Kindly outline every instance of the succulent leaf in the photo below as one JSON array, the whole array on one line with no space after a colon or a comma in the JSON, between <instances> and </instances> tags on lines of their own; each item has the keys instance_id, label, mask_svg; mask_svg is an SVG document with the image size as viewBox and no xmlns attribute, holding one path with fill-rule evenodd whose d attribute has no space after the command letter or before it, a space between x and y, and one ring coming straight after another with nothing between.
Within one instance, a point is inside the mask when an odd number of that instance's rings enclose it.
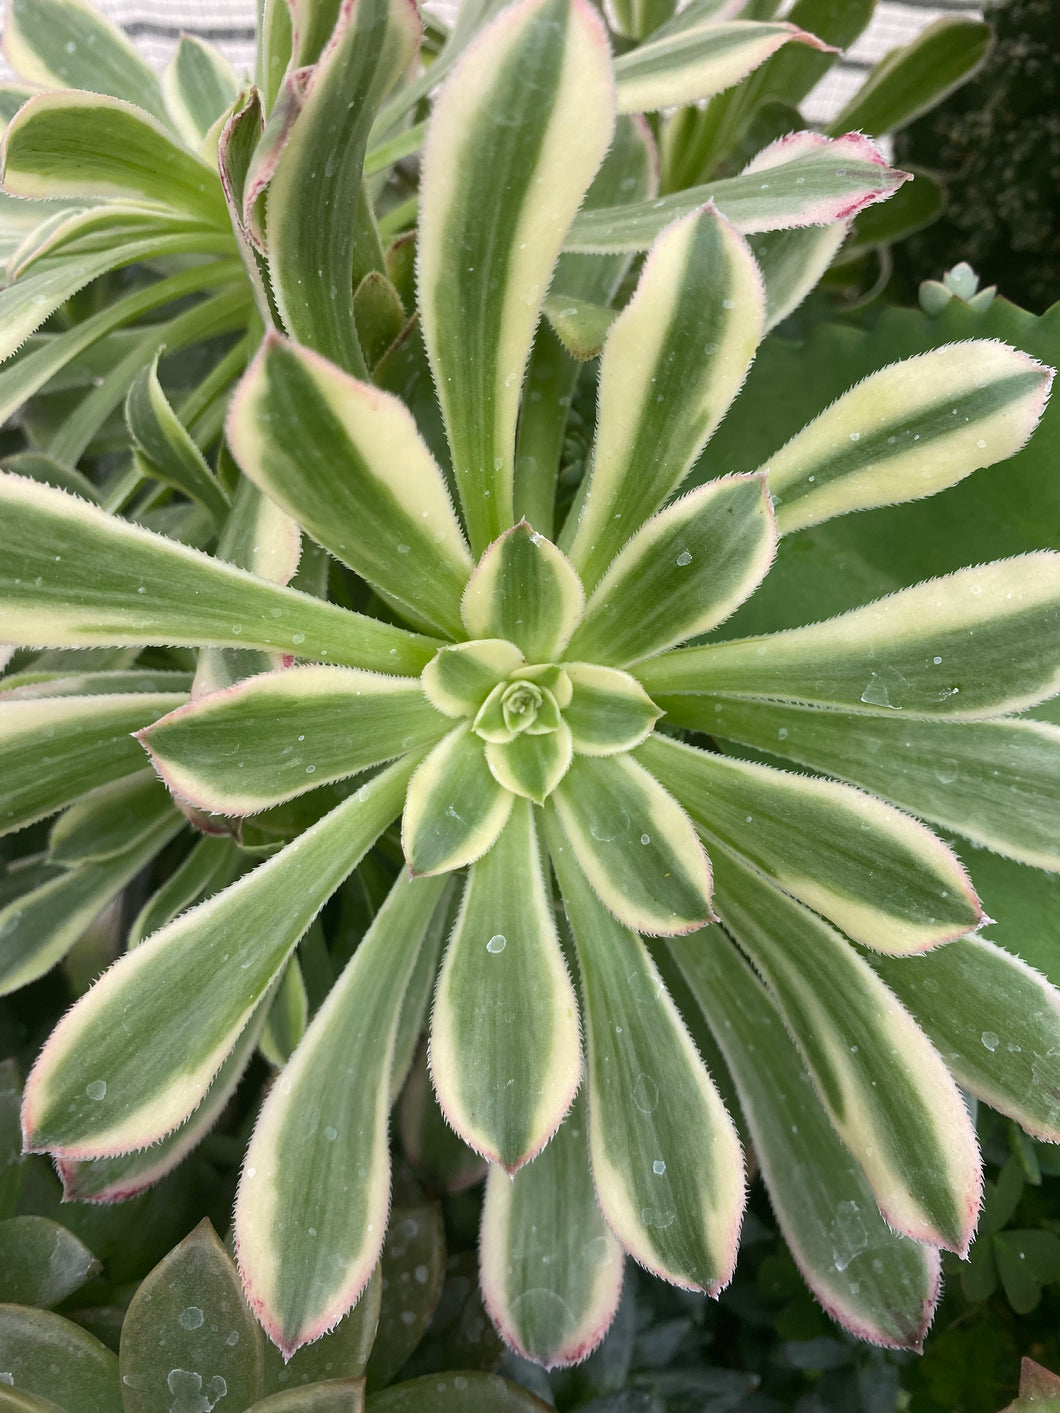
<instances>
[{"instance_id":1,"label":"succulent leaf","mask_svg":"<svg viewBox=\"0 0 1060 1413\"><path fill-rule=\"evenodd\" d=\"M462 906L439 975L432 1021L430 1057L432 1077L444 1115L468 1145L511 1173L538 1153L558 1127L580 1083L581 1067L577 1005L555 929L550 892L545 880L533 809L528 801L516 800L504 828L490 851L471 868Z\"/></svg>"},{"instance_id":2,"label":"succulent leaf","mask_svg":"<svg viewBox=\"0 0 1060 1413\"><path fill-rule=\"evenodd\" d=\"M738 1089L741 1109L781 1230L805 1280L828 1313L856 1336L891 1347L920 1349L940 1291L941 1277L938 1251L894 1232L877 1210L874 1195L856 1160L844 1145L814 1091L803 1062L766 991L727 939L714 928L670 942L670 947L714 1033Z\"/></svg>"},{"instance_id":3,"label":"succulent leaf","mask_svg":"<svg viewBox=\"0 0 1060 1413\"><path fill-rule=\"evenodd\" d=\"M945 346L878 371L849 391L775 454L766 468L781 533L791 532L847 512L934 494L981 468L1015 455L1033 432L1047 400L1053 376L1052 370L1005 344L974 340Z\"/></svg>"},{"instance_id":4,"label":"succulent leaf","mask_svg":"<svg viewBox=\"0 0 1060 1413\"><path fill-rule=\"evenodd\" d=\"M27 1144L32 1150L50 1149L72 1158L92 1158L134 1150L164 1136L194 1112L256 1007L320 908L400 809L401 799L416 758L410 757L389 768L250 874L173 922L119 960L59 1023L28 1078L22 1119ZM197 1018L193 1035L183 1025L188 1013Z\"/></svg>"},{"instance_id":5,"label":"succulent leaf","mask_svg":"<svg viewBox=\"0 0 1060 1413\"><path fill-rule=\"evenodd\" d=\"M209 131L234 103L239 93L239 80L232 66L219 50L194 35L182 34L162 77L162 90L167 111L176 129L186 144L194 150L198 149Z\"/></svg>"},{"instance_id":6,"label":"succulent leaf","mask_svg":"<svg viewBox=\"0 0 1060 1413\"><path fill-rule=\"evenodd\" d=\"M474 639L498 638L514 643L531 663L547 662L561 656L580 618L585 600L581 582L565 555L524 520L494 541L484 554L464 590L462 613L465 630Z\"/></svg>"},{"instance_id":7,"label":"succulent leaf","mask_svg":"<svg viewBox=\"0 0 1060 1413\"><path fill-rule=\"evenodd\" d=\"M597 1204L589 1166L585 1102L580 1094L549 1145L532 1161L510 1176L495 1165L488 1172L482 1219L481 1278L484 1304L508 1344L521 1354L549 1368L581 1362L602 1339L616 1311L622 1288L624 1251L606 1223Z\"/></svg>"},{"instance_id":8,"label":"succulent leaf","mask_svg":"<svg viewBox=\"0 0 1060 1413\"><path fill-rule=\"evenodd\" d=\"M469 47L452 72L435 106L423 159L418 250L420 307L425 341L453 455L454 472L473 550L478 554L512 523L515 435L522 381L535 327L564 235L610 142L614 124L612 79L605 31L585 0L523 0L498 16Z\"/></svg>"},{"instance_id":9,"label":"succulent leaf","mask_svg":"<svg viewBox=\"0 0 1060 1413\"><path fill-rule=\"evenodd\" d=\"M400 878L266 1100L247 1151L235 1211L237 1254L247 1296L269 1335L287 1357L331 1328L358 1298L378 1260L385 1233L390 1194L390 1169L387 1135L390 1074L404 993L433 914L442 900L446 880Z\"/></svg>"},{"instance_id":10,"label":"succulent leaf","mask_svg":"<svg viewBox=\"0 0 1060 1413\"><path fill-rule=\"evenodd\" d=\"M567 663L563 668L572 688L571 700L564 710L564 720L572 733L574 749L581 755L604 756L632 750L647 737L661 713L637 682L626 673L594 663Z\"/></svg>"},{"instance_id":11,"label":"succulent leaf","mask_svg":"<svg viewBox=\"0 0 1060 1413\"><path fill-rule=\"evenodd\" d=\"M781 22L764 23L751 20L720 20L714 15L697 24L690 24L681 16L655 31L649 40L615 60L618 109L624 113L646 112L693 103L732 87L787 43L798 42L819 49L827 48L821 41L792 24Z\"/></svg>"},{"instance_id":12,"label":"succulent leaf","mask_svg":"<svg viewBox=\"0 0 1060 1413\"><path fill-rule=\"evenodd\" d=\"M718 907L725 925L766 981L785 1023L797 1043L835 1129L861 1165L887 1222L914 1239L965 1253L976 1230L983 1181L976 1138L964 1102L936 1050L890 991L838 933L721 847L715 853Z\"/></svg>"},{"instance_id":13,"label":"succulent leaf","mask_svg":"<svg viewBox=\"0 0 1060 1413\"><path fill-rule=\"evenodd\" d=\"M449 733L430 753L410 780L402 821L402 846L411 872L416 876L447 872L476 860L494 844L512 812L513 795L497 782L486 763L482 742L466 722Z\"/></svg>"},{"instance_id":14,"label":"succulent leaf","mask_svg":"<svg viewBox=\"0 0 1060 1413\"><path fill-rule=\"evenodd\" d=\"M771 635L678 650L640 666L635 674L653 698L691 691L743 698L769 698L878 716L899 712L914 718L976 720L1034 705L1060 692L1060 555L1043 551L966 569L910 587L827 621Z\"/></svg>"},{"instance_id":15,"label":"succulent leaf","mask_svg":"<svg viewBox=\"0 0 1060 1413\"><path fill-rule=\"evenodd\" d=\"M525 664L523 653L513 644L501 639L484 639L443 648L424 669L420 679L422 687L430 702L440 711L452 718L476 715L494 689Z\"/></svg>"},{"instance_id":16,"label":"succulent leaf","mask_svg":"<svg viewBox=\"0 0 1060 1413\"><path fill-rule=\"evenodd\" d=\"M625 667L717 626L754 591L772 563L777 538L765 478L732 476L713 481L680 498L653 517L628 541L595 589L568 649L568 656Z\"/></svg>"},{"instance_id":17,"label":"succulent leaf","mask_svg":"<svg viewBox=\"0 0 1060 1413\"><path fill-rule=\"evenodd\" d=\"M387 672L420 671L440 644L296 591L273 584L106 513L60 491L8 474L0 474L0 637L9 642L73 646L159 643L263 648Z\"/></svg>"},{"instance_id":18,"label":"succulent leaf","mask_svg":"<svg viewBox=\"0 0 1060 1413\"><path fill-rule=\"evenodd\" d=\"M760 275L748 247L728 222L710 207L676 222L653 246L632 299L610 328L601 361L597 432L590 467L560 540L591 593L617 553L682 481L741 386L762 333L765 300Z\"/></svg>"},{"instance_id":19,"label":"succulent leaf","mask_svg":"<svg viewBox=\"0 0 1060 1413\"><path fill-rule=\"evenodd\" d=\"M719 841L771 877L777 885L827 917L850 936L875 950L898 954L925 950L979 927L984 915L967 874L952 851L922 824L865 793L834 781L803 777L654 736L639 749L636 756L673 792L708 841Z\"/></svg>"},{"instance_id":20,"label":"succulent leaf","mask_svg":"<svg viewBox=\"0 0 1060 1413\"><path fill-rule=\"evenodd\" d=\"M742 1158L736 1133L713 1084L642 940L605 910L553 817L546 816L548 844L577 950L588 1053L588 1115L591 1164L596 1190L606 1221L633 1257L652 1272L682 1287L716 1293L731 1280L745 1195Z\"/></svg>"},{"instance_id":21,"label":"succulent leaf","mask_svg":"<svg viewBox=\"0 0 1060 1413\"><path fill-rule=\"evenodd\" d=\"M687 815L657 780L629 754L605 757L577 756L549 802L558 819L575 858L602 902L623 925L653 935L671 935L689 931L714 918L710 904L711 872L709 860Z\"/></svg>"}]
</instances>

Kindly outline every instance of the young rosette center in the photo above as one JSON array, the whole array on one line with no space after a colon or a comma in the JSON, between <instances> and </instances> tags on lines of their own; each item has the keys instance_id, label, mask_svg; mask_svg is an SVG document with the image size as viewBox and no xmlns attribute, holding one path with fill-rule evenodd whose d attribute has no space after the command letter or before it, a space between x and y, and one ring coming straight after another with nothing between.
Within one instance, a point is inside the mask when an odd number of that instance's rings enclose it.
<instances>
[{"instance_id":1,"label":"young rosette center","mask_svg":"<svg viewBox=\"0 0 1060 1413\"><path fill-rule=\"evenodd\" d=\"M359 1296L380 1256L390 1193L389 1114L428 1023L433 1087L449 1124L489 1163L482 1224L481 1279L489 1313L512 1347L548 1365L578 1361L602 1338L619 1302L624 1252L680 1288L715 1293L732 1277L745 1196L742 1130L799 1268L825 1308L847 1328L887 1346L918 1347L939 1295L940 1248L966 1252L978 1217L982 1176L974 1129L956 1081L1042 1138L1060 1141L1060 1005L1045 978L979 931L984 911L958 853L933 827L1035 869L1059 870L1060 728L1020 715L1060 690L1060 556L1045 551L959 570L834 616L767 634L722 627L771 570L778 539L835 516L929 496L1015 453L1035 429L1052 372L1005 344L971 339L880 370L824 410L751 475L696 471L780 302L745 238L765 217L641 203L630 239L616 249L605 155L646 142L644 125L615 117L613 64L600 18L584 0L520 0L471 44L433 107L419 199L416 339L437 391L442 423L300 341L270 331L233 396L226 429L246 508L329 552L336 603L183 546L47 485L0 474L0 637L61 647L161 644L254 651L253 675L200 692L138 733L171 792L206 817L271 817L277 832L265 858L121 957L54 1030L26 1085L26 1145L55 1153L65 1177L155 1144L175 1162L236 1082L298 946L324 907L398 819L406 863L263 1102L241 1175L234 1229L244 1288L270 1335L288 1354L333 1326ZM556 523L557 462L516 453L534 402L523 390L550 284L562 309L591 268L605 317L592 452L569 514ZM755 159L754 202L787 190L799 225L844 219L900 180L865 139L793 135ZM833 203L800 174L839 160ZM635 250L650 246L630 298L611 310Z\"/></svg>"}]
</instances>

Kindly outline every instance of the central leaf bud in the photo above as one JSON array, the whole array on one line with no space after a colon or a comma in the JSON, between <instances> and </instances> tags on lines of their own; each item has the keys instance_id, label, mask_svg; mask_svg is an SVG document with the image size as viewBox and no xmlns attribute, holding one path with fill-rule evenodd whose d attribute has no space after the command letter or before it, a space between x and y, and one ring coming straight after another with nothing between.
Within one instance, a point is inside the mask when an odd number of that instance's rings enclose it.
<instances>
[{"instance_id":1,"label":"central leaf bud","mask_svg":"<svg viewBox=\"0 0 1060 1413\"><path fill-rule=\"evenodd\" d=\"M543 702L544 696L543 691L532 683L515 682L508 685L504 690L502 697L502 710L506 726L515 734L531 727L537 718L538 708Z\"/></svg>"},{"instance_id":2,"label":"central leaf bud","mask_svg":"<svg viewBox=\"0 0 1060 1413\"><path fill-rule=\"evenodd\" d=\"M500 744L510 742L520 735L545 735L560 729L563 708L570 701L570 685L566 672L550 664L518 668L507 681L497 682L475 716L472 729L485 741Z\"/></svg>"}]
</instances>

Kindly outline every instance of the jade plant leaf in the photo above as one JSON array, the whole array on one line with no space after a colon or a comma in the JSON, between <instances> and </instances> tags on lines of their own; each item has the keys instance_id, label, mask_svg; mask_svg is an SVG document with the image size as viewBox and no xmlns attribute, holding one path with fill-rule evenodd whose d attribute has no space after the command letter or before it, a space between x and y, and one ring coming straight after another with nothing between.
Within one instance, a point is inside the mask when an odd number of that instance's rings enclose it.
<instances>
[{"instance_id":1,"label":"jade plant leaf","mask_svg":"<svg viewBox=\"0 0 1060 1413\"><path fill-rule=\"evenodd\" d=\"M101 1265L90 1250L72 1233L56 1222L41 1216L19 1215L0 1222L0 1297L4 1302L48 1308L59 1304L101 1270Z\"/></svg>"},{"instance_id":2,"label":"jade plant leaf","mask_svg":"<svg viewBox=\"0 0 1060 1413\"><path fill-rule=\"evenodd\" d=\"M0 1344L14 1390L42 1400L40 1408L83 1409L85 1413L124 1413L117 1357L96 1338L76 1324L52 1312L15 1305L0 1306ZM32 1402L26 1406L36 1413Z\"/></svg>"},{"instance_id":3,"label":"jade plant leaf","mask_svg":"<svg viewBox=\"0 0 1060 1413\"><path fill-rule=\"evenodd\" d=\"M122 1326L120 1360L124 1413L156 1413L159 1409L190 1402L196 1393L208 1406L226 1398L233 1408L247 1409L262 1393L263 1357L261 1332L244 1300L235 1267L206 1219L142 1281L131 1301Z\"/></svg>"}]
</instances>

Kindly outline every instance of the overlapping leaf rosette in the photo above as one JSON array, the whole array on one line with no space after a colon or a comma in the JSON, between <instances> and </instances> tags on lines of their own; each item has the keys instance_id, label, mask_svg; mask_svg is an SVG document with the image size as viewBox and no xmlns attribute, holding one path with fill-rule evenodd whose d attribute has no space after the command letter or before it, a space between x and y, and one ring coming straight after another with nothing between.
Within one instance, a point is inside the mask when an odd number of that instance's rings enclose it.
<instances>
[{"instance_id":1,"label":"overlapping leaf rosette","mask_svg":"<svg viewBox=\"0 0 1060 1413\"><path fill-rule=\"evenodd\" d=\"M739 1121L798 1264L823 1305L850 1329L886 1345L918 1346L938 1296L940 1247L965 1252L975 1227L982 1183L975 1134L957 1082L1046 1139L1060 1140L1060 1006L1041 976L976 933L984 916L965 868L929 822L1039 868L1060 868L1054 825L1060 732L1014 715L1060 689L1060 555L1036 553L935 579L829 621L747 640L717 632L769 571L778 536L842 513L931 494L1020 448L1042 412L1051 372L1006 345L969 341L884 370L845 395L760 468L676 494L735 396L785 286L764 279L743 235L757 218L664 204L576 213L615 133L613 70L602 25L582 0L521 0L479 37L437 102L425 150L418 235L419 316L448 442L433 455L405 404L300 343L271 332L239 387L228 418L228 443L251 489L371 586L376 613L353 612L166 541L50 487L3 478L1 634L14 642L70 645L166 643L268 651L282 662L162 714L139 735L170 791L205 816L250 817L328 786L340 801L261 865L160 929L115 964L58 1025L28 1081L23 1119L28 1147L53 1153L72 1188L118 1195L124 1163L174 1162L216 1113L250 1053L287 961L326 902L398 818L407 866L265 1101L248 1151L236 1205L236 1244L246 1290L268 1333L288 1353L325 1332L359 1296L380 1254L389 1197L388 1115L433 995L429 1058L437 1097L452 1127L489 1162L482 1236L482 1282L493 1318L512 1346L550 1365L581 1359L605 1332L619 1299L624 1252L682 1288L716 1293L731 1278L746 1191ZM605 331L591 466L561 530L553 526L554 471L529 451L534 384L519 405L545 291L560 322L592 267L613 292L645 233L653 242L631 298ZM897 181L867 143L850 138L850 176L806 204L809 219L834 220ZM762 156L745 189L782 182L811 183L823 140L801 136ZM754 760L745 745L803 768ZM559 252L608 251L605 264Z\"/></svg>"}]
</instances>

